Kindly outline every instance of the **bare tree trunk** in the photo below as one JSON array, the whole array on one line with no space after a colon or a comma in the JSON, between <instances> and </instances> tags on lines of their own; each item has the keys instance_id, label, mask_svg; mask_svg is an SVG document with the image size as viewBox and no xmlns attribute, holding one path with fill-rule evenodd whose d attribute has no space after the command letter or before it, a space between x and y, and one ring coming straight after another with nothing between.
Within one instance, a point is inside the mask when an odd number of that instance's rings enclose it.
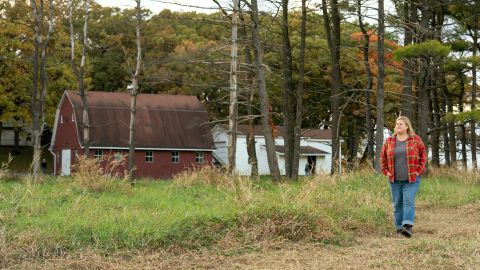
<instances>
[{"instance_id":1,"label":"bare tree trunk","mask_svg":"<svg viewBox=\"0 0 480 270\"><path fill-rule=\"evenodd\" d=\"M464 169L467 169L467 156L466 143L467 145L466 137L466 133L465 122L461 121L459 127L460 125L460 139L461 143L462 163ZM465 86L465 79L463 74L459 73L458 75L460 79L460 86L459 107L459 111L462 112L464 111L464 106Z\"/></svg>"},{"instance_id":2,"label":"bare tree trunk","mask_svg":"<svg viewBox=\"0 0 480 270\"><path fill-rule=\"evenodd\" d=\"M450 144L448 136L448 124L444 121L442 121L442 127L443 147L445 161L445 165L447 166L451 166L451 162L450 157L451 157L450 152ZM445 95L442 90L442 94L443 100L441 106L444 113L444 115L447 111L446 99L447 99L446 95ZM441 82L441 75L440 73L436 76L440 75L437 79L438 82Z\"/></svg>"},{"instance_id":3,"label":"bare tree trunk","mask_svg":"<svg viewBox=\"0 0 480 270\"><path fill-rule=\"evenodd\" d=\"M341 78L340 57L340 37L341 33L340 28L340 17L338 5L338 0L330 0L330 15L329 12L326 0L322 0L322 9L324 17L324 26L326 33L327 40L330 52L332 67L332 89L330 97L330 102L332 117L332 153L331 174L335 174L340 165L338 162L339 153L340 115L340 111L339 107L342 84Z\"/></svg>"},{"instance_id":4,"label":"bare tree trunk","mask_svg":"<svg viewBox=\"0 0 480 270\"><path fill-rule=\"evenodd\" d=\"M432 105L433 127L431 135L432 149L432 165L436 167L440 167L440 134L441 124L439 103L437 91L436 87L432 87L431 91Z\"/></svg>"},{"instance_id":5,"label":"bare tree trunk","mask_svg":"<svg viewBox=\"0 0 480 270\"><path fill-rule=\"evenodd\" d=\"M472 162L472 166L474 170L478 169L476 150L477 150L476 133L476 123L475 119L470 119L470 132L471 148ZM476 110L477 94L477 66L474 60L472 66L472 83L471 106L471 110ZM473 34L473 40L472 55L475 59L477 55L478 37L478 29L474 29ZM476 25L478 26L478 22Z\"/></svg>"},{"instance_id":6,"label":"bare tree trunk","mask_svg":"<svg viewBox=\"0 0 480 270\"><path fill-rule=\"evenodd\" d=\"M296 100L296 113L295 117L294 140L292 168L292 179L298 179L299 169L300 146L301 136L301 131L303 116L303 101L304 87L305 65L306 36L306 23L307 19L306 0L302 0L301 7L302 12L301 19L300 42L299 68L299 77L297 89Z\"/></svg>"},{"instance_id":7,"label":"bare tree trunk","mask_svg":"<svg viewBox=\"0 0 480 270\"><path fill-rule=\"evenodd\" d=\"M80 96L82 104L82 120L84 149L84 155L88 157L89 151L90 143L90 126L89 121L88 106L85 88L84 83L84 72L86 59L87 49L88 17L89 11L88 0L84 0L84 12L85 12L83 33L82 56L79 68L75 62L75 46L73 20L73 1L69 0L69 16L70 32L71 54L71 65L74 72L77 78L78 88L78 92Z\"/></svg>"},{"instance_id":8,"label":"bare tree trunk","mask_svg":"<svg viewBox=\"0 0 480 270\"><path fill-rule=\"evenodd\" d=\"M256 148L255 143L256 145L254 130L255 122L254 118L249 120L248 130L247 137L246 135L247 145L248 161L251 167L251 176L256 177L258 176L258 161L256 155ZM252 90L250 101L252 101L252 100L254 96L254 92ZM249 112L251 112L251 109L249 109ZM253 102L249 103L252 104Z\"/></svg>"},{"instance_id":9,"label":"bare tree trunk","mask_svg":"<svg viewBox=\"0 0 480 270\"><path fill-rule=\"evenodd\" d=\"M372 90L373 84L373 80L369 62L369 49L370 37L364 25L362 17L361 5L361 0L357 0L357 12L359 21L359 25L364 38L364 45L362 46L363 56L363 60L367 77L367 85L365 91L365 119L367 135L367 159L373 163L374 157L374 132L372 123L371 106L370 95Z\"/></svg>"},{"instance_id":10,"label":"bare tree trunk","mask_svg":"<svg viewBox=\"0 0 480 270\"><path fill-rule=\"evenodd\" d=\"M138 82L141 69L142 53L141 41L140 24L142 19L141 8L141 0L135 0L137 5L136 6L136 41L137 49L136 68L134 74L131 70L132 80L130 114L129 137L129 156L128 160L129 180L132 182L134 178L135 156L135 134L136 126L135 124L136 106L138 91Z\"/></svg>"},{"instance_id":11,"label":"bare tree trunk","mask_svg":"<svg viewBox=\"0 0 480 270\"><path fill-rule=\"evenodd\" d=\"M446 124L448 137L448 144L445 145L445 148L449 147L448 148L445 153L445 155L449 154L450 165L456 166L456 137L455 126L453 120L448 120ZM449 91L447 86L446 75L442 65L440 65L439 70L439 77L438 79L441 85L442 94L446 109L446 112L453 113L453 100L452 95Z\"/></svg>"},{"instance_id":12,"label":"bare tree trunk","mask_svg":"<svg viewBox=\"0 0 480 270\"><path fill-rule=\"evenodd\" d=\"M404 77L402 101L402 107L401 114L413 120L413 104L414 102L412 90L413 81L412 74L412 68L411 59L403 59L403 71ZM404 32L405 36L404 41L404 46L412 44L414 32L413 28L416 23L411 20L417 16L413 16L409 15L414 12L416 13L416 9L413 4L411 0L409 0L404 3L405 22L404 23Z\"/></svg>"},{"instance_id":13,"label":"bare tree trunk","mask_svg":"<svg viewBox=\"0 0 480 270\"><path fill-rule=\"evenodd\" d=\"M431 134L432 156L432 165L436 167L440 167L440 132L442 128L441 118L441 114L438 95L439 81L435 79L439 77L440 71L440 67L442 60L435 59L433 62L434 66L432 67L431 86L431 101L432 107L430 111L432 112L432 130ZM435 13L433 17L432 27L434 30L435 35L435 39L442 41L442 32L444 21L444 15L443 10L439 9Z\"/></svg>"},{"instance_id":14,"label":"bare tree trunk","mask_svg":"<svg viewBox=\"0 0 480 270\"><path fill-rule=\"evenodd\" d=\"M375 168L379 173L381 170L380 158L381 150L381 146L383 143L384 112L384 0L378 0L378 16L379 20L378 31L378 56L377 89L377 104L376 127L376 140L375 163Z\"/></svg>"},{"instance_id":15,"label":"bare tree trunk","mask_svg":"<svg viewBox=\"0 0 480 270\"><path fill-rule=\"evenodd\" d=\"M16 155L20 154L20 143L19 145L20 139L20 127L16 126L13 131L14 131L14 143L12 151L12 154Z\"/></svg>"},{"instance_id":16,"label":"bare tree trunk","mask_svg":"<svg viewBox=\"0 0 480 270\"><path fill-rule=\"evenodd\" d=\"M349 172L353 171L355 166L357 155L358 138L357 134L357 124L356 117L352 114L348 114L347 119L348 122L347 127L348 132L347 143L348 147L347 156L347 169Z\"/></svg>"},{"instance_id":17,"label":"bare tree trunk","mask_svg":"<svg viewBox=\"0 0 480 270\"><path fill-rule=\"evenodd\" d=\"M255 144L256 144L255 138L254 129L256 122L256 117L254 117L254 113L253 109L255 101L255 91L256 83L254 78L251 89L247 110L247 113L250 118L248 122L248 132L246 136L247 145L248 161L251 167L251 176L256 177L258 176L258 160L257 160ZM250 71L247 73L250 79L255 77L255 73L251 67L253 67L252 59L251 54L251 45L247 44L245 47L246 63ZM243 25L242 30L243 35L245 39L248 39L246 28L242 14L240 12L240 19Z\"/></svg>"},{"instance_id":18,"label":"bare tree trunk","mask_svg":"<svg viewBox=\"0 0 480 270\"><path fill-rule=\"evenodd\" d=\"M429 126L430 116L430 112L428 108L429 104L429 91L431 83L431 62L428 56L420 59L418 86L418 125L417 132L425 144L428 154L429 142L427 131ZM422 3L421 10L422 18L421 23L420 42L423 42L432 38L430 31L431 9L430 0L424 0Z\"/></svg>"},{"instance_id":19,"label":"bare tree trunk","mask_svg":"<svg viewBox=\"0 0 480 270\"><path fill-rule=\"evenodd\" d=\"M448 127L449 141L450 159L452 163L452 165L456 167L457 158L456 137L455 125L453 121L454 120L450 120L447 125ZM447 103L447 108L449 113L453 113L453 98L451 94L446 89Z\"/></svg>"},{"instance_id":20,"label":"bare tree trunk","mask_svg":"<svg viewBox=\"0 0 480 270\"><path fill-rule=\"evenodd\" d=\"M232 173L235 168L237 138L238 96L237 67L237 53L238 19L238 14L239 0L233 0L232 28L231 51L230 81L230 95L229 118L229 130L228 153L228 173Z\"/></svg>"},{"instance_id":21,"label":"bare tree trunk","mask_svg":"<svg viewBox=\"0 0 480 270\"><path fill-rule=\"evenodd\" d=\"M255 58L256 69L259 92L260 103L262 124L265 140L268 162L271 176L277 181L280 180L280 173L275 148L275 144L272 132L272 128L269 123L270 119L269 106L269 100L266 87L266 84L263 66L263 50L260 42L258 30L259 26L259 18L257 0L251 0L252 12L252 35Z\"/></svg>"},{"instance_id":22,"label":"bare tree trunk","mask_svg":"<svg viewBox=\"0 0 480 270\"><path fill-rule=\"evenodd\" d=\"M429 83L429 67L430 67L428 59L421 59L419 81L419 89L418 87L419 95L418 102L419 107L418 112L418 126L417 133L425 143L425 145L428 149L428 137L427 133L430 114L428 107L429 97L428 99Z\"/></svg>"},{"instance_id":23,"label":"bare tree trunk","mask_svg":"<svg viewBox=\"0 0 480 270\"><path fill-rule=\"evenodd\" d=\"M37 2L34 0L30 0L33 15L34 41L33 68L33 82L31 94L31 106L33 130L33 151L32 172L35 182L37 179L41 172L40 163L42 153L41 138L44 129L45 115L45 99L47 91L46 55L46 50L54 27L53 14L53 0L49 0L48 30L46 31L44 39L42 41L42 36L44 20L43 12L44 10L44 4L43 0L39 0L40 7L37 6Z\"/></svg>"},{"instance_id":24,"label":"bare tree trunk","mask_svg":"<svg viewBox=\"0 0 480 270\"><path fill-rule=\"evenodd\" d=\"M288 16L288 0L282 0L282 65L283 87L283 107L284 129L284 134L282 134L284 139L285 163L285 171L288 178L292 179L292 174L293 156L295 141L294 131L295 125L295 115L296 117L295 108L295 96L293 90L293 74L292 52L289 35Z\"/></svg>"},{"instance_id":25,"label":"bare tree trunk","mask_svg":"<svg viewBox=\"0 0 480 270\"><path fill-rule=\"evenodd\" d=\"M419 74L420 64L418 60L410 59L409 65L409 69L411 72L412 80L412 84L416 84L417 91L412 92L412 100L411 104L412 108L411 115L412 118L410 119L414 127L418 127L418 113L420 104L419 97L418 85L419 79L418 80ZM411 43L415 44L419 41L421 34L419 24L420 23L418 13L418 9L421 5L419 3L420 0L410 0L410 11L409 16L411 28L410 29L412 33L412 39Z\"/></svg>"}]
</instances>

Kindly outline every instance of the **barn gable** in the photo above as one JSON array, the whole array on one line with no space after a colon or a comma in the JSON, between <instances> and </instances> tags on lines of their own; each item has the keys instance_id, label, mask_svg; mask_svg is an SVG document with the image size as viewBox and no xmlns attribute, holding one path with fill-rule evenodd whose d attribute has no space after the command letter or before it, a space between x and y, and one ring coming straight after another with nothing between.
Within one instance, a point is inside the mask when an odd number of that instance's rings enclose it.
<instances>
[{"instance_id":1,"label":"barn gable","mask_svg":"<svg viewBox=\"0 0 480 270\"><path fill-rule=\"evenodd\" d=\"M179 95L165 95L139 94L137 97L135 159L135 175L139 177L164 178L170 178L181 171L195 167L205 166L212 163L212 153L215 148L208 122L208 115L205 109L196 97ZM100 159L127 156L129 145L130 97L129 93L115 93L90 91L86 93L89 108L90 130L90 155ZM82 127L82 105L80 97L76 91L66 91L58 105L50 149L55 158L54 174L69 175L78 155L83 154L85 146ZM121 171L126 170L126 164L122 164ZM102 166L107 166L105 162L101 162Z\"/></svg>"},{"instance_id":2,"label":"barn gable","mask_svg":"<svg viewBox=\"0 0 480 270\"><path fill-rule=\"evenodd\" d=\"M140 94L137 97L136 126L136 149L185 149L210 151L214 149L213 141L208 123L208 114L196 97L180 95ZM130 95L126 93L89 91L86 96L89 108L91 148L128 148L129 135L130 103ZM74 107L77 129L80 145L84 148L83 132L81 132L82 114L81 99L77 92L66 91L65 95Z\"/></svg>"}]
</instances>

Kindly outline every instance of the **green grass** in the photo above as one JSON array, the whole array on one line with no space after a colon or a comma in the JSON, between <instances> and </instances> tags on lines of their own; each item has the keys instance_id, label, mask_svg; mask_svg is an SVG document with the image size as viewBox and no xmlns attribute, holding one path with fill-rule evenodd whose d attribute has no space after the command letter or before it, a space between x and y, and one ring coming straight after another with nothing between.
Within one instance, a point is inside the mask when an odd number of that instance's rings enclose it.
<instances>
[{"instance_id":1,"label":"green grass","mask_svg":"<svg viewBox=\"0 0 480 270\"><path fill-rule=\"evenodd\" d=\"M310 241L341 244L350 241L359 233L365 233L385 235L391 233L391 212L389 188L386 178L370 174L360 173L334 180L326 177L289 183L285 182L278 184L264 179L253 181L249 187L251 197L239 196L239 189L204 185L180 186L171 181L140 181L129 191L115 191L98 193L83 191L69 178L52 178L41 184L32 184L13 181L0 183L0 241L0 256L14 256L20 258L88 249L93 249L106 253L121 249L150 249L174 247L193 249L213 247L228 237L243 247L262 241L283 239L289 241ZM423 207L450 207L476 201L480 196L480 187L475 184L462 183L454 179L423 179L417 203Z\"/></svg>"},{"instance_id":2,"label":"green grass","mask_svg":"<svg viewBox=\"0 0 480 270\"><path fill-rule=\"evenodd\" d=\"M422 180L421 187L421 191L418 197L420 205L427 207L453 207L466 204L471 202L480 200L480 179L477 179L477 184L473 183L470 184L466 183L462 183L455 179L450 177L442 177L440 178L426 179ZM460 174L459 178L463 177Z\"/></svg>"}]
</instances>

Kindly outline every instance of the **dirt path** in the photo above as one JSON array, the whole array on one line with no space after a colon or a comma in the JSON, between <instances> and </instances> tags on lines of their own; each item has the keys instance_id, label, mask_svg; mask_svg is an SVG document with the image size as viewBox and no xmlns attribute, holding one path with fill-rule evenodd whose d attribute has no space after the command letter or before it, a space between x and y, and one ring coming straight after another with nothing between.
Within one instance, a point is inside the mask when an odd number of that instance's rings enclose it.
<instances>
[{"instance_id":1,"label":"dirt path","mask_svg":"<svg viewBox=\"0 0 480 270\"><path fill-rule=\"evenodd\" d=\"M259 251L233 256L222 256L210 251L182 254L175 254L163 252L144 254L120 254L106 258L97 254L85 252L79 255L41 262L27 262L14 268L29 269L480 269L480 202L456 208L442 209L419 209L417 213L417 219L414 238L408 239L401 237L374 237L370 236L358 239L351 245L346 247L327 245L281 243L264 247Z\"/></svg>"},{"instance_id":2,"label":"dirt path","mask_svg":"<svg viewBox=\"0 0 480 270\"><path fill-rule=\"evenodd\" d=\"M460 208L436 210L419 210L414 238L408 239L401 237L368 237L357 239L356 243L347 247L330 246L298 245L293 246L288 250L268 251L262 254L250 254L236 258L227 259L224 269L235 267L246 269L480 269L480 204L464 206Z\"/></svg>"}]
</instances>

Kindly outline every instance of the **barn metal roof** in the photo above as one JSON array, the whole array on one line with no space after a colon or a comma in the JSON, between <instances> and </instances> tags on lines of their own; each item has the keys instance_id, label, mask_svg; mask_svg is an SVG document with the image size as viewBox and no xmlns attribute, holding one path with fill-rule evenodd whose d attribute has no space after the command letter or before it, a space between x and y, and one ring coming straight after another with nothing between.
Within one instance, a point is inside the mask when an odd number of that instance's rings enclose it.
<instances>
[{"instance_id":1,"label":"barn metal roof","mask_svg":"<svg viewBox=\"0 0 480 270\"><path fill-rule=\"evenodd\" d=\"M207 112L199 100L195 96L151 94L138 94L137 99L135 143L135 148L166 149L199 149L206 150L215 148L210 131ZM105 147L128 148L130 112L130 94L125 92L107 92L87 91L87 101L89 109L91 147ZM74 106L78 132L81 144L84 146L83 133L81 125L82 113L81 99L77 91L66 91L67 96Z\"/></svg>"}]
</instances>

